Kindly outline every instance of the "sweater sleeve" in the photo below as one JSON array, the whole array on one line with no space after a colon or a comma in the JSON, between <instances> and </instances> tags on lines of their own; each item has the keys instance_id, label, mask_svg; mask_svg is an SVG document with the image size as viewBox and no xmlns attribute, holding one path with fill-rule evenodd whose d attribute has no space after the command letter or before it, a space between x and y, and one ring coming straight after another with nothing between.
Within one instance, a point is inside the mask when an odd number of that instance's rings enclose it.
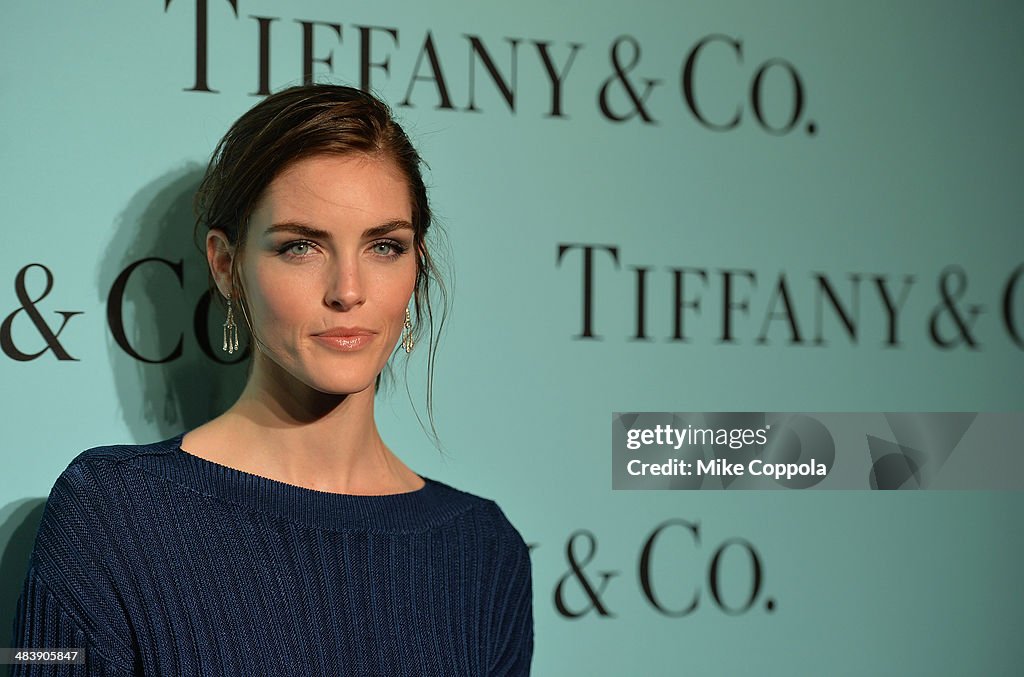
<instances>
[{"instance_id":1,"label":"sweater sleeve","mask_svg":"<svg viewBox=\"0 0 1024 677\"><path fill-rule=\"evenodd\" d=\"M28 572L18 604L11 647L31 649L81 648L85 650L85 665L35 664L15 664L11 672L12 677L32 677L48 675L68 675L86 677L120 677L133 674L134 654L130 648L131 624L109 562L116 544L117 518L105 505L101 469L73 463L57 480L46 503L32 553Z\"/></svg>"},{"instance_id":2,"label":"sweater sleeve","mask_svg":"<svg viewBox=\"0 0 1024 677\"><path fill-rule=\"evenodd\" d=\"M496 607L496 649L489 674L493 677L522 677L530 674L534 643L532 595L532 568L528 546L498 507L500 529L504 534L498 554L499 570L497 575L499 596Z\"/></svg>"},{"instance_id":3,"label":"sweater sleeve","mask_svg":"<svg viewBox=\"0 0 1024 677\"><path fill-rule=\"evenodd\" d=\"M29 571L18 605L12 647L27 649L79 649L83 651L85 663L74 665L69 664L17 663L11 666L10 677L54 677L58 675L73 677L129 677L133 672L121 668L100 653L99 649L83 629L82 624L73 613L68 612L41 579L38 572L34 568Z\"/></svg>"}]
</instances>

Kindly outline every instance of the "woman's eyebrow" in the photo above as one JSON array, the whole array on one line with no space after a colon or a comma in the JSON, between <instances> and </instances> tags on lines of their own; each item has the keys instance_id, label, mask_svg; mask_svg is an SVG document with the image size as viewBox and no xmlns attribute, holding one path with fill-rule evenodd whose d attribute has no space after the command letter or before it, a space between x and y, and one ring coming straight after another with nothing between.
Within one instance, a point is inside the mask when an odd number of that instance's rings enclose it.
<instances>
[{"instance_id":1,"label":"woman's eyebrow","mask_svg":"<svg viewBox=\"0 0 1024 677\"><path fill-rule=\"evenodd\" d=\"M265 236L278 232L288 232L311 238L322 239L330 239L331 237L327 231L296 222L282 222L269 226L264 232Z\"/></svg>"},{"instance_id":2,"label":"woman's eyebrow","mask_svg":"<svg viewBox=\"0 0 1024 677\"><path fill-rule=\"evenodd\" d=\"M363 234L364 238L375 238L397 230L403 229L414 230L412 224L407 221L401 219L393 220L372 228L365 230Z\"/></svg>"},{"instance_id":3,"label":"woman's eyebrow","mask_svg":"<svg viewBox=\"0 0 1024 677\"><path fill-rule=\"evenodd\" d=\"M305 237L326 240L333 239L328 231L297 222L283 222L270 225L263 234L268 235L278 232L289 232ZM365 230L363 234L363 238L372 238L381 236L399 229L413 230L412 224L402 219L396 219Z\"/></svg>"}]
</instances>

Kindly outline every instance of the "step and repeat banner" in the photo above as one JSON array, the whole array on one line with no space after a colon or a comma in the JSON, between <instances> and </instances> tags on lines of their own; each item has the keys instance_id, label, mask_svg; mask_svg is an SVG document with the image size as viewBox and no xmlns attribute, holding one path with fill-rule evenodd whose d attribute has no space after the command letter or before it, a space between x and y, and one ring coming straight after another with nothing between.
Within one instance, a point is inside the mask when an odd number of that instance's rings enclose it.
<instances>
[{"instance_id":1,"label":"step and repeat banner","mask_svg":"<svg viewBox=\"0 0 1024 677\"><path fill-rule=\"evenodd\" d=\"M239 115L270 92L311 79L369 88L390 103L429 165L426 178L441 229L453 306L437 359L433 395L440 450L425 432L426 356L418 350L377 398L378 421L386 442L418 473L496 500L532 547L537 675L1015 674L1024 659L1020 563L1024 555L1018 412L1024 410L1024 136L1021 132L1024 10L1018 3L490 2L171 0L42 3L6 2L0 44L0 176L4 245L0 250L0 363L5 411L0 456L0 630L7 636L44 499L69 460L93 445L160 441L212 418L232 403L245 382L245 363L220 351L221 308L208 297L206 262L193 243L191 199L216 142ZM761 481L732 475L766 467L778 475ZM773 425L792 434L774 448Z\"/></svg>"}]
</instances>

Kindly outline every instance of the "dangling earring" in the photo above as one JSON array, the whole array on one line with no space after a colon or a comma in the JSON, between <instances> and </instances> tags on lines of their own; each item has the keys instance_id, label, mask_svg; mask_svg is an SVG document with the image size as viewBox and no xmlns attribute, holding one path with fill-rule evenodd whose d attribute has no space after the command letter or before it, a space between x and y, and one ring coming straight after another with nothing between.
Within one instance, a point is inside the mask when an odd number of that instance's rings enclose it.
<instances>
[{"instance_id":1,"label":"dangling earring","mask_svg":"<svg viewBox=\"0 0 1024 677\"><path fill-rule=\"evenodd\" d=\"M414 347L414 342L412 334L412 327L411 316L408 308L407 307L403 329L402 345L406 353L410 353Z\"/></svg>"},{"instance_id":2,"label":"dangling earring","mask_svg":"<svg viewBox=\"0 0 1024 677\"><path fill-rule=\"evenodd\" d=\"M223 333L224 339L222 349L231 355L239 348L238 337L238 329L233 316L232 304L230 292L227 295L227 314L226 319L223 325Z\"/></svg>"}]
</instances>

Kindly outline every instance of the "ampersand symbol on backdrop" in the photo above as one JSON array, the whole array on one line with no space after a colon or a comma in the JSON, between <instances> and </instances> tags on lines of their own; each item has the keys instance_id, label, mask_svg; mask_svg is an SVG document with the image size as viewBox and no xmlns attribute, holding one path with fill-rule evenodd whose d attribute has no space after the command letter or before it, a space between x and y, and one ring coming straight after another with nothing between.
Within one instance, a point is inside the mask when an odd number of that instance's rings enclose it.
<instances>
[{"instance_id":1,"label":"ampersand symbol on backdrop","mask_svg":"<svg viewBox=\"0 0 1024 677\"><path fill-rule=\"evenodd\" d=\"M645 123L657 124L645 106L654 87L661 83L659 79L642 78L644 86L642 91L639 95L629 77L629 73L636 67L640 59L641 49L636 39L630 36L621 36L614 41L610 50L611 61L615 74L609 77L602 85L599 96L599 104L601 112L609 119L616 122L624 122L639 114ZM612 110L608 100L609 89L616 83L620 84L627 97L632 101L633 109L627 113L619 114ZM627 44L631 52L629 62L624 64L620 57L620 48Z\"/></svg>"},{"instance_id":2,"label":"ampersand symbol on backdrop","mask_svg":"<svg viewBox=\"0 0 1024 677\"><path fill-rule=\"evenodd\" d=\"M971 348L977 348L978 344L971 332L975 319L983 310L982 306L975 304L969 305L963 315L956 303L962 298L967 286L967 278L964 270L956 266L950 266L943 270L939 283L939 293L942 298L942 304L934 309L931 315L929 324L931 337L940 348L951 348L965 341ZM956 325L957 335L950 337L945 336L940 332L939 322L944 314Z\"/></svg>"},{"instance_id":3,"label":"ampersand symbol on backdrop","mask_svg":"<svg viewBox=\"0 0 1024 677\"><path fill-rule=\"evenodd\" d=\"M11 358L18 361L29 361L37 358L51 349L59 360L75 360L79 359L68 354L58 339L71 316L82 314L82 311L54 311L65 319L54 333L35 306L51 292L53 284L53 276L50 270L42 264L33 263L25 266L18 272L15 282L15 292L21 306L6 316L0 328L0 348ZM27 314L48 346L36 353L26 353L17 348L14 344L12 333L13 323L16 316L23 311ZM26 272L33 267L40 267L44 272L46 277L45 288L36 300L30 297L25 284Z\"/></svg>"},{"instance_id":4,"label":"ampersand symbol on backdrop","mask_svg":"<svg viewBox=\"0 0 1024 677\"><path fill-rule=\"evenodd\" d=\"M602 571L598 573L601 580L596 591L583 569L589 564L596 554L597 544L594 535L588 530L577 530L570 535L566 545L566 555L571 571L562 576L556 587L555 594L555 604L559 613L568 618L579 618L593 609L603 616L614 616L603 604L602 596L611 578L620 572ZM576 611L569 609L564 600L564 589L570 578L575 578L590 601L589 605L580 610ZM582 560L577 557L576 548L577 541L582 539L586 540L589 548Z\"/></svg>"}]
</instances>

